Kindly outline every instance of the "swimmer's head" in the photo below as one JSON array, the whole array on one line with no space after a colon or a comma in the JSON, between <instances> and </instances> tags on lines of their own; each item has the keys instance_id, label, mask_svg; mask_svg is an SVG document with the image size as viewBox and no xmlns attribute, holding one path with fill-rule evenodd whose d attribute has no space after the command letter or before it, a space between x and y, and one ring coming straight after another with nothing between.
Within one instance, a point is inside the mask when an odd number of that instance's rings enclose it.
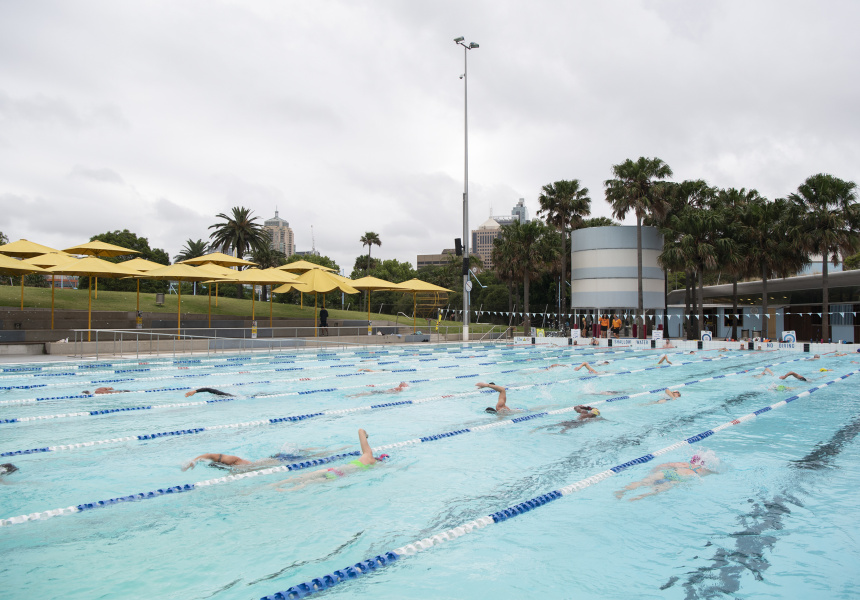
<instances>
[{"instance_id":1,"label":"swimmer's head","mask_svg":"<svg viewBox=\"0 0 860 600\"><path fill-rule=\"evenodd\" d=\"M787 386L783 385L778 385L776 389L779 391L783 391L788 389Z\"/></svg>"},{"instance_id":2,"label":"swimmer's head","mask_svg":"<svg viewBox=\"0 0 860 600\"><path fill-rule=\"evenodd\" d=\"M378 461L383 461L388 459L391 457L387 454L381 454L375 458Z\"/></svg>"},{"instance_id":3,"label":"swimmer's head","mask_svg":"<svg viewBox=\"0 0 860 600\"><path fill-rule=\"evenodd\" d=\"M594 415L594 416L598 416L600 415L600 411L598 409L594 408L595 409L591 409L590 413Z\"/></svg>"},{"instance_id":4,"label":"swimmer's head","mask_svg":"<svg viewBox=\"0 0 860 600\"><path fill-rule=\"evenodd\" d=\"M495 383L493 382L489 382L488 385L495 385Z\"/></svg>"},{"instance_id":5,"label":"swimmer's head","mask_svg":"<svg viewBox=\"0 0 860 600\"><path fill-rule=\"evenodd\" d=\"M0 464L0 475L6 475L14 472L18 470L16 466L11 463Z\"/></svg>"},{"instance_id":6,"label":"swimmer's head","mask_svg":"<svg viewBox=\"0 0 860 600\"><path fill-rule=\"evenodd\" d=\"M822 368L821 367L820 372L824 372L829 371L831 370L826 368Z\"/></svg>"},{"instance_id":7,"label":"swimmer's head","mask_svg":"<svg viewBox=\"0 0 860 600\"><path fill-rule=\"evenodd\" d=\"M87 395L91 395L91 392L87 390L85 390L81 392L83 393L81 394Z\"/></svg>"},{"instance_id":8,"label":"swimmer's head","mask_svg":"<svg viewBox=\"0 0 860 600\"><path fill-rule=\"evenodd\" d=\"M708 471L715 472L721 472L723 469L721 462L714 451L708 449L704 449L690 458L690 465L693 467L705 467Z\"/></svg>"},{"instance_id":9,"label":"swimmer's head","mask_svg":"<svg viewBox=\"0 0 860 600\"><path fill-rule=\"evenodd\" d=\"M816 354L812 357L815 359L819 359L820 357L820 355L818 354Z\"/></svg>"},{"instance_id":10,"label":"swimmer's head","mask_svg":"<svg viewBox=\"0 0 860 600\"><path fill-rule=\"evenodd\" d=\"M486 413L490 413L493 414L497 413L496 409L492 407L487 407L485 410Z\"/></svg>"},{"instance_id":11,"label":"swimmer's head","mask_svg":"<svg viewBox=\"0 0 860 600\"><path fill-rule=\"evenodd\" d=\"M704 466L705 463L703 459L697 454L695 455L694 455L690 458L689 463L693 466L699 465L700 466Z\"/></svg>"}]
</instances>

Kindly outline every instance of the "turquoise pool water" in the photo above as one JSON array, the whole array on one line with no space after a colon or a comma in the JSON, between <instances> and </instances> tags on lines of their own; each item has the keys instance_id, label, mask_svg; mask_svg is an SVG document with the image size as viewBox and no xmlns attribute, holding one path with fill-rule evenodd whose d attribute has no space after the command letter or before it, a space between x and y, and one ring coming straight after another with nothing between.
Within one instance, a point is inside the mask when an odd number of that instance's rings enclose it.
<instances>
[{"instance_id":1,"label":"turquoise pool water","mask_svg":"<svg viewBox=\"0 0 860 600\"><path fill-rule=\"evenodd\" d=\"M809 362L799 353L709 352L670 355L672 367L653 369L659 352L451 346L370 354L337 353L217 358L198 362L163 360L37 365L40 370L0 371L0 419L20 421L0 424L0 453L51 447L50 451L2 457L20 468L0 484L0 520L221 478L230 473L204 467L182 472L182 463L206 451L257 459L280 451L330 453L357 450L356 429L365 427L375 448L454 431L472 432L389 448L390 461L368 472L286 493L271 486L292 473L270 473L54 517L8 524L0 529L1 570L8 598L257 598L267 596L569 485L856 370L850 356ZM858 594L858 508L860 411L856 402L856 375L696 443L624 470L592 486L527 513L434 547L324 592L332 597L421 598L433 597L852 598ZM717 474L689 480L635 502L616 498L615 491L648 475L657 463L685 460L706 450L721 460ZM495 394L474 393L477 380L509 385L508 404L525 412L502 418L482 412L495 403ZM567 429L576 413L549 414L511 424L514 419L562 409L582 402L598 406L602 419ZM182 388L205 386L237 394L233 401L168 407L213 399L202 394L186 399ZM683 386L680 399L658 404L660 392L611 402L607 400L728 374L734 375ZM753 376L769 363L778 375L793 370L811 379L808 383ZM98 385L109 385L135 393L68 399ZM610 360L599 378L572 369L585 360ZM347 409L361 410L264 424L264 420ZM413 382L400 394L352 395L391 388L402 381ZM58 416L139 407L162 407L84 416ZM367 410L372 405L406 401L413 403ZM195 434L150 436L198 429Z\"/></svg>"}]
</instances>

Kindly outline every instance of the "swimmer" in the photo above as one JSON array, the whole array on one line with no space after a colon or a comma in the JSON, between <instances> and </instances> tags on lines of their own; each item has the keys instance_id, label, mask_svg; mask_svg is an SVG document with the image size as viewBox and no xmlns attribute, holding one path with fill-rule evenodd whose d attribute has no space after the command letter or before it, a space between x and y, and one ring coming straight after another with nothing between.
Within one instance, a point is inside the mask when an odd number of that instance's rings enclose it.
<instances>
[{"instance_id":1,"label":"swimmer","mask_svg":"<svg viewBox=\"0 0 860 600\"><path fill-rule=\"evenodd\" d=\"M10 463L0 464L0 477L7 475L19 470L14 464Z\"/></svg>"},{"instance_id":2,"label":"swimmer","mask_svg":"<svg viewBox=\"0 0 860 600\"><path fill-rule=\"evenodd\" d=\"M563 434L570 430L581 426L590 421L599 417L601 412L597 409L586 405L578 405L573 408L578 414L577 420L564 421L554 424L541 427L542 428L552 428L561 426L562 428L559 433Z\"/></svg>"},{"instance_id":3,"label":"swimmer","mask_svg":"<svg viewBox=\"0 0 860 600\"><path fill-rule=\"evenodd\" d=\"M668 355L664 354L660 359L657 364L658 365L659 365L664 362L669 363L667 364L672 365L671 361L668 359Z\"/></svg>"},{"instance_id":4,"label":"swimmer","mask_svg":"<svg viewBox=\"0 0 860 600\"><path fill-rule=\"evenodd\" d=\"M317 470L312 472L306 473L280 481L271 485L280 491L284 491L281 486L287 483L296 483L286 491L292 491L300 489L313 482L322 482L334 480L356 472L367 470L379 462L389 458L389 454L384 454L374 457L368 442L368 437L364 429L359 429L358 434L362 453L360 457L338 467Z\"/></svg>"},{"instance_id":5,"label":"swimmer","mask_svg":"<svg viewBox=\"0 0 860 600\"><path fill-rule=\"evenodd\" d=\"M673 349L676 347L672 344L671 344L667 339L662 347L662 349Z\"/></svg>"},{"instance_id":6,"label":"swimmer","mask_svg":"<svg viewBox=\"0 0 860 600\"><path fill-rule=\"evenodd\" d=\"M199 389L188 391L185 395L185 397L190 397L198 393L209 393L218 396L225 396L232 397L233 395L216 389L210 388L199 388Z\"/></svg>"},{"instance_id":7,"label":"swimmer","mask_svg":"<svg viewBox=\"0 0 860 600\"><path fill-rule=\"evenodd\" d=\"M598 371L591 367L588 362L583 362L582 364L575 368L575 371L578 371L584 367L585 368L591 373L594 374L599 374L603 372L599 371Z\"/></svg>"},{"instance_id":8,"label":"swimmer","mask_svg":"<svg viewBox=\"0 0 860 600\"><path fill-rule=\"evenodd\" d=\"M775 375L767 366L760 374L754 376L758 378L759 378L766 375L772 376L776 376Z\"/></svg>"},{"instance_id":9,"label":"swimmer","mask_svg":"<svg viewBox=\"0 0 860 600\"><path fill-rule=\"evenodd\" d=\"M661 404L681 397L681 393L678 391L674 391L670 389L666 388L664 391L668 398L663 398L650 404Z\"/></svg>"},{"instance_id":10,"label":"swimmer","mask_svg":"<svg viewBox=\"0 0 860 600\"><path fill-rule=\"evenodd\" d=\"M91 392L86 390L81 393L88 395L93 394L97 395L106 394L127 393L131 390L117 390L111 387L100 387Z\"/></svg>"},{"instance_id":11,"label":"swimmer","mask_svg":"<svg viewBox=\"0 0 860 600\"><path fill-rule=\"evenodd\" d=\"M633 501L662 492L677 484L691 479L695 477L701 477L716 472L705 467L705 460L698 455L694 455L689 462L664 463L653 468L651 474L639 481L631 483L615 493L617 498L622 498L626 492L645 486L651 487L651 491L629 499Z\"/></svg>"},{"instance_id":12,"label":"swimmer","mask_svg":"<svg viewBox=\"0 0 860 600\"><path fill-rule=\"evenodd\" d=\"M267 458L251 461L234 455L210 453L203 454L182 465L182 472L194 468L198 462L209 461L209 466L223 469L228 468L235 471L244 471L276 466L289 462L303 461L309 458L329 455L330 451L310 453L304 450L297 450L298 453L288 453L280 452ZM336 453L348 448L348 445L332 451ZM306 450L317 450L320 448L310 448Z\"/></svg>"},{"instance_id":13,"label":"swimmer","mask_svg":"<svg viewBox=\"0 0 860 600\"><path fill-rule=\"evenodd\" d=\"M806 359L810 361L818 360L820 359L820 355L819 354L815 354L813 357Z\"/></svg>"},{"instance_id":14,"label":"swimmer","mask_svg":"<svg viewBox=\"0 0 860 600\"><path fill-rule=\"evenodd\" d=\"M485 412L492 413L503 413L512 412L512 409L506 406L506 391L504 387L497 385L493 382L487 383L479 382L474 385L479 388L489 388L499 392L497 403L495 408L489 407L485 408Z\"/></svg>"},{"instance_id":15,"label":"swimmer","mask_svg":"<svg viewBox=\"0 0 860 600\"><path fill-rule=\"evenodd\" d=\"M387 370L382 370L364 369L359 369L358 372L382 372Z\"/></svg>"},{"instance_id":16,"label":"swimmer","mask_svg":"<svg viewBox=\"0 0 860 600\"><path fill-rule=\"evenodd\" d=\"M401 392L406 389L410 385L406 382L401 382L398 386L389 389L383 390L373 390L356 394L351 395L348 397L358 397L371 395L376 394L396 393Z\"/></svg>"},{"instance_id":17,"label":"swimmer","mask_svg":"<svg viewBox=\"0 0 860 600\"><path fill-rule=\"evenodd\" d=\"M793 371L790 371L784 375L779 377L780 380L784 380L790 376L794 377L799 380L804 382L808 381L806 378L800 375Z\"/></svg>"},{"instance_id":18,"label":"swimmer","mask_svg":"<svg viewBox=\"0 0 860 600\"><path fill-rule=\"evenodd\" d=\"M557 364L553 364L544 369L543 370L547 371L553 368L562 367L567 367L568 365Z\"/></svg>"}]
</instances>

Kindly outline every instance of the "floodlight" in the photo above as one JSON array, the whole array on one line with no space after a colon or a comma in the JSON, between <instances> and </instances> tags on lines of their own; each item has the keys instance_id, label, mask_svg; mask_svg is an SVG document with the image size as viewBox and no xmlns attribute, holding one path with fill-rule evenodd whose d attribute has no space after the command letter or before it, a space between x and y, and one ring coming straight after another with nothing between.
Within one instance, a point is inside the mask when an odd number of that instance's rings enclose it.
<instances>
[{"instance_id":1,"label":"floodlight","mask_svg":"<svg viewBox=\"0 0 860 600\"><path fill-rule=\"evenodd\" d=\"M461 36L454 39L455 43L459 43L464 41L464 37Z\"/></svg>"}]
</instances>

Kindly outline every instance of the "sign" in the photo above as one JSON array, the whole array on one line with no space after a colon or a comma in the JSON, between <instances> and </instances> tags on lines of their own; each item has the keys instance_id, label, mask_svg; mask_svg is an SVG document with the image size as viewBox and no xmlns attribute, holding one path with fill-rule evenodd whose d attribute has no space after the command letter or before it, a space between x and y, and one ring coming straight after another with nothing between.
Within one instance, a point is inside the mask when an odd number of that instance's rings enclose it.
<instances>
[{"instance_id":1,"label":"sign","mask_svg":"<svg viewBox=\"0 0 860 600\"><path fill-rule=\"evenodd\" d=\"M545 337L545 330L541 328L537 328L535 331L536 334L535 337L539 337L541 338Z\"/></svg>"},{"instance_id":2,"label":"sign","mask_svg":"<svg viewBox=\"0 0 860 600\"><path fill-rule=\"evenodd\" d=\"M252 340L257 338L257 321L252 321L251 336Z\"/></svg>"},{"instance_id":3,"label":"sign","mask_svg":"<svg viewBox=\"0 0 860 600\"><path fill-rule=\"evenodd\" d=\"M137 329L141 329L143 328L143 324L142 313L138 311L136 319L136 327Z\"/></svg>"},{"instance_id":4,"label":"sign","mask_svg":"<svg viewBox=\"0 0 860 600\"><path fill-rule=\"evenodd\" d=\"M789 343L796 343L796 334L794 330L787 330L782 332L782 342Z\"/></svg>"},{"instance_id":5,"label":"sign","mask_svg":"<svg viewBox=\"0 0 860 600\"><path fill-rule=\"evenodd\" d=\"M663 338L663 330L654 329L653 331L652 329L652 339L655 340L662 340Z\"/></svg>"},{"instance_id":6,"label":"sign","mask_svg":"<svg viewBox=\"0 0 860 600\"><path fill-rule=\"evenodd\" d=\"M701 332L701 341L711 341L712 339L712 332L706 330Z\"/></svg>"},{"instance_id":7,"label":"sign","mask_svg":"<svg viewBox=\"0 0 860 600\"><path fill-rule=\"evenodd\" d=\"M571 332L571 337L574 339L579 339L582 332L578 329L572 329Z\"/></svg>"}]
</instances>

